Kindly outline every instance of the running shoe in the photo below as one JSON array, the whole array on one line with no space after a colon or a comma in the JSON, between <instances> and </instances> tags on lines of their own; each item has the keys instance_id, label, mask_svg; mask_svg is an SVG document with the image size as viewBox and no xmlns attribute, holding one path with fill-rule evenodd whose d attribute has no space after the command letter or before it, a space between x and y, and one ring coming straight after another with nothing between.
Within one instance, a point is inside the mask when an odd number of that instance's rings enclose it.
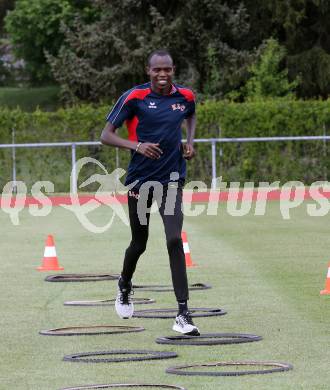
<instances>
[{"instance_id":1,"label":"running shoe","mask_svg":"<svg viewBox=\"0 0 330 390\"><path fill-rule=\"evenodd\" d=\"M131 296L133 295L132 284L131 282L128 287L122 287L118 286L118 291L115 303L115 308L117 313L119 317L123 319L127 319L132 317L134 312L134 306L132 302Z\"/></svg>"},{"instance_id":2,"label":"running shoe","mask_svg":"<svg viewBox=\"0 0 330 390\"><path fill-rule=\"evenodd\" d=\"M189 312L186 313L178 314L175 319L175 321L172 329L180 333L187 335L199 336L200 334L199 330L194 324L191 317Z\"/></svg>"}]
</instances>

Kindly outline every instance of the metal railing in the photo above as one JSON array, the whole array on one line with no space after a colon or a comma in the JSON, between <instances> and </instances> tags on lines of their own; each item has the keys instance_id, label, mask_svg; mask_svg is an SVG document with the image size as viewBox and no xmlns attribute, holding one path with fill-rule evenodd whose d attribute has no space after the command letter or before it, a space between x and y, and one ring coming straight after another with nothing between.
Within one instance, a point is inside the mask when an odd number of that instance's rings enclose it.
<instances>
[{"instance_id":1,"label":"metal railing","mask_svg":"<svg viewBox=\"0 0 330 390\"><path fill-rule=\"evenodd\" d=\"M326 142L330 140L330 136L324 135L318 136L291 136L269 137L263 137L217 138L195 139L194 143L211 143L212 177L212 188L215 186L217 174L216 167L216 143L235 143L258 142L267 142L290 141L313 141L318 140ZM101 142L56 142L54 143L34 143L18 144L14 143L8 144L0 144L0 149L7 148L12 149L12 159L13 163L12 172L12 181L16 183L16 149L21 148L33 148L56 147L71 147L71 152L72 172L71 176L72 180L71 185L71 189L73 193L77 193L76 159L76 148L79 146L98 146L102 145ZM116 164L118 168L118 161L119 163L118 152L118 148L116 148Z\"/></svg>"}]
</instances>

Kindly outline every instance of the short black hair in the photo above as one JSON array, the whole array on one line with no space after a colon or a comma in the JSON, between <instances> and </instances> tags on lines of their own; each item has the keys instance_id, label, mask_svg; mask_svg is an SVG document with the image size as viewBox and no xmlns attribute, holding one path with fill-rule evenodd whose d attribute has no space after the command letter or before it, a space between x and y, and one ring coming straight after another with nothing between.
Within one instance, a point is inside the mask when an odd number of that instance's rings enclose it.
<instances>
[{"instance_id":1,"label":"short black hair","mask_svg":"<svg viewBox=\"0 0 330 390\"><path fill-rule=\"evenodd\" d=\"M158 49L160 50L155 50L149 54L148 58L147 59L147 65L150 66L150 62L152 57L156 55L159 56L169 56L172 60L173 63L173 58L168 50L164 49Z\"/></svg>"}]
</instances>

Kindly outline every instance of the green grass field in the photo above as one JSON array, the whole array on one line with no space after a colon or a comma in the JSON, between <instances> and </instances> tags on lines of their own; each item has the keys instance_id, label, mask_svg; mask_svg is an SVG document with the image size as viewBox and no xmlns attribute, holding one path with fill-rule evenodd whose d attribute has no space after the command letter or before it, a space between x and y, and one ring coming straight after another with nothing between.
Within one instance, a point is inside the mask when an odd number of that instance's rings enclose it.
<instances>
[{"instance_id":1,"label":"green grass field","mask_svg":"<svg viewBox=\"0 0 330 390\"><path fill-rule=\"evenodd\" d=\"M202 332L230 332L253 333L264 337L260 342L237 345L203 346L173 346L159 345L154 342L156 337L174 334L171 329L172 320L136 319L126 321L118 319L112 307L70 307L62 305L65 300L102 299L114 297L116 293L116 282L64 283L48 283L43 280L47 274L36 271L43 257L44 243L47 234L54 234L60 264L65 267L65 273L106 272L119 273L124 250L129 241L129 229L117 219L108 232L97 235L84 230L72 213L59 207L53 209L48 217L32 217L25 208L20 215L20 226L13 226L5 213L0 210L1 241L0 261L1 273L0 298L1 359L0 389L43 390L96 383L143 382L181 385L189 390L207 390L328 389L330 376L329 366L330 356L330 323L329 297L318 295L324 285L330 253L329 217L309 217L306 212L306 203L293 211L291 220L282 220L278 202L269 202L266 216L231 217L222 203L218 217L213 216L185 217L184 228L187 232L193 260L199 267L188 270L190 283L199 282L209 283L214 287L209 290L191 292L190 307L220 307L228 311L226 316L195 319ZM269 360L289 362L295 366L293 371L275 374L234 377L187 377L165 374L166 367L183 364L235 360ZM170 276L162 224L158 215L152 215L148 249L140 260L134 280L135 284L170 284ZM65 354L112 349L146 349L176 351L180 356L175 359L145 362L85 364L61 361ZM146 331L134 334L60 337L40 336L38 330L67 326L100 324L145 326ZM136 309L175 307L174 296L171 292L164 293L136 291L135 297L155 298L157 302L152 305L137 305ZM93 212L93 220L103 225L111 214L111 208L104 206Z\"/></svg>"}]
</instances>

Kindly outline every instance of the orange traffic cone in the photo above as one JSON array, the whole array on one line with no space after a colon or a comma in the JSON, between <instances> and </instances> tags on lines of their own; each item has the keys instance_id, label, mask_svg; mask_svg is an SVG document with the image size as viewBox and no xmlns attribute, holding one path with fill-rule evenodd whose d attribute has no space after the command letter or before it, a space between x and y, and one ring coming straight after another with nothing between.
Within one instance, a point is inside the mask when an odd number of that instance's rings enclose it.
<instances>
[{"instance_id":1,"label":"orange traffic cone","mask_svg":"<svg viewBox=\"0 0 330 390\"><path fill-rule=\"evenodd\" d=\"M52 235L48 235L44 252L44 256L42 264L42 266L38 267L37 268L38 271L53 271L64 270L64 268L59 266L55 248L53 236Z\"/></svg>"},{"instance_id":2,"label":"orange traffic cone","mask_svg":"<svg viewBox=\"0 0 330 390\"><path fill-rule=\"evenodd\" d=\"M189 267L193 267L197 265L193 263L190 253L189 245L187 240L187 236L186 232L182 231L181 236L183 243L183 247L185 255L186 266Z\"/></svg>"},{"instance_id":3,"label":"orange traffic cone","mask_svg":"<svg viewBox=\"0 0 330 390\"><path fill-rule=\"evenodd\" d=\"M329 295L330 293L330 263L329 261L327 275L326 280L325 289L321 291L320 292L321 295Z\"/></svg>"}]
</instances>

